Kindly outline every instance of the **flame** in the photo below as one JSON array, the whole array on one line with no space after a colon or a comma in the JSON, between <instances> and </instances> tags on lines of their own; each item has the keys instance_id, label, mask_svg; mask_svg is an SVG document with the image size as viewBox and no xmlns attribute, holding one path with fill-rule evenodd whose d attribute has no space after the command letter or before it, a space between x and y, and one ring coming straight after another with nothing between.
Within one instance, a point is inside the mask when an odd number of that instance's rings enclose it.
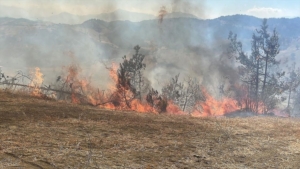
<instances>
[{"instance_id":1,"label":"flame","mask_svg":"<svg viewBox=\"0 0 300 169\"><path fill-rule=\"evenodd\" d=\"M101 90L91 85L90 79L85 78L81 76L81 69L78 65L74 63L66 68L67 74L64 79L64 90L70 91L71 101L76 104L82 103L86 103L103 108L114 110L130 110L144 113L145 112L160 113L152 106L140 100L133 97L134 96L131 90L127 89L127 87L117 86L118 80L118 65L114 63L108 68L110 76L113 82L110 86L108 90L101 92ZM241 86L237 86L236 88L240 87L240 94L236 94L235 98L237 98L237 100L227 97L220 99L216 99L203 88L202 90L206 101L201 101L193 105L194 109L190 114L195 117L216 116L221 116L227 113L233 112L242 109L245 105L248 100L244 100L247 95L246 89ZM32 74L33 78L29 86L33 89L31 94L35 96L41 96L41 86L43 82L43 75L39 68L35 68L35 70ZM168 100L167 113L170 114L183 115L188 113L182 111L179 106L172 101ZM261 102L259 102L259 112L263 112L265 105Z\"/></svg>"},{"instance_id":2,"label":"flame","mask_svg":"<svg viewBox=\"0 0 300 169\"><path fill-rule=\"evenodd\" d=\"M40 68L36 67L34 71L31 72L32 79L30 83L29 82L29 87L31 87L32 88L31 93L31 95L36 96L41 96L42 94L42 92L40 88L43 82L43 75L40 70Z\"/></svg>"},{"instance_id":3,"label":"flame","mask_svg":"<svg viewBox=\"0 0 300 169\"><path fill-rule=\"evenodd\" d=\"M199 108L195 108L194 113L193 111L192 116L196 117L213 116L221 116L227 114L225 113L233 112L240 109L240 108L237 103L237 101L231 98L224 98L220 100L217 100L212 96L205 90L203 88L203 92L204 94L206 99L205 102L200 102L194 107L198 107L202 108L199 110Z\"/></svg>"},{"instance_id":4,"label":"flame","mask_svg":"<svg viewBox=\"0 0 300 169\"><path fill-rule=\"evenodd\" d=\"M85 103L89 103L93 105L97 105L101 101L105 100L103 94L99 91L101 90L91 85L92 84L91 80L81 76L81 68L73 62L72 64L64 69L68 72L67 73L66 77L64 80L67 87L70 90L71 94L71 102L77 104Z\"/></svg>"},{"instance_id":5,"label":"flame","mask_svg":"<svg viewBox=\"0 0 300 169\"><path fill-rule=\"evenodd\" d=\"M194 112L191 113L191 115L196 117L211 116L220 116L230 112L232 112L241 109L238 105L237 101L231 98L226 98L219 100L217 100L212 96L204 89L202 89L206 99L205 102L201 102L197 103L194 107ZM116 105L112 104L107 104L103 107L106 108L111 109L132 110L140 112L152 112L157 113L154 108L149 105L145 103L143 103L139 100L138 99L134 99L129 103L130 105L126 105L126 100L123 98L129 98L131 94L132 94L130 90L125 90L119 89L119 90L114 86L110 86L110 89L115 91L115 98L118 102L120 104ZM169 114L174 114L179 115L188 114L184 112L183 112L178 105L174 104L172 101L168 101L167 112ZM114 63L109 70L110 70L110 76L115 83L119 82L118 81L117 71L117 67Z\"/></svg>"},{"instance_id":6,"label":"flame","mask_svg":"<svg viewBox=\"0 0 300 169\"><path fill-rule=\"evenodd\" d=\"M171 114L180 115L187 114L181 110L179 106L173 103L173 101L168 101L167 113Z\"/></svg>"},{"instance_id":7,"label":"flame","mask_svg":"<svg viewBox=\"0 0 300 169\"><path fill-rule=\"evenodd\" d=\"M119 83L118 82L118 76L117 72L118 68L117 64L113 63L109 69L109 74L114 83L109 86L109 91L111 91L113 97L109 98L106 95L106 99L111 99L112 100L105 104L100 106L101 107L108 109L117 110L130 110L145 113L145 112L149 112L158 113L154 108L146 103L144 103L137 99L133 98L134 99L129 101L125 99L127 98L131 98L133 94L130 90L127 90L123 87L117 88L115 84Z\"/></svg>"},{"instance_id":8,"label":"flame","mask_svg":"<svg viewBox=\"0 0 300 169\"><path fill-rule=\"evenodd\" d=\"M139 101L139 100L136 99L132 101L131 104L131 110L143 113L150 112L157 113L159 112L156 112L154 108L147 104L144 104Z\"/></svg>"}]
</instances>

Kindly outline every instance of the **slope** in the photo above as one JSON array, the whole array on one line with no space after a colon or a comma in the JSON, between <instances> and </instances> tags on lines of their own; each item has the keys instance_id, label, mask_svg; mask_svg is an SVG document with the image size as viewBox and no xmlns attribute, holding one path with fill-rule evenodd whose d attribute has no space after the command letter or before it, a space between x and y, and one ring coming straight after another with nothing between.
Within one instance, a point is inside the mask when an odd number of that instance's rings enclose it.
<instances>
[{"instance_id":1,"label":"slope","mask_svg":"<svg viewBox=\"0 0 300 169\"><path fill-rule=\"evenodd\" d=\"M16 94L0 91L0 167L5 168L23 167L28 168L145 168L255 168L295 168L300 166L300 141L300 121L295 119L261 118L256 117L244 119L237 118L231 119L223 118L219 119L213 118L194 118L186 116L177 116L146 114L139 113L102 110L82 105L74 105L66 103L40 99L21 94Z\"/></svg>"}]
</instances>

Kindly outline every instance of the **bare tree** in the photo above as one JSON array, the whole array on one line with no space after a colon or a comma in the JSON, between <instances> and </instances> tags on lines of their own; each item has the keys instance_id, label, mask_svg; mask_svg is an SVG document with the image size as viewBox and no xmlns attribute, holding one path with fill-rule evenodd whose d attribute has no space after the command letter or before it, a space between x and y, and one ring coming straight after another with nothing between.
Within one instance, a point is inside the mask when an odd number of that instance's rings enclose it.
<instances>
[{"instance_id":1,"label":"bare tree","mask_svg":"<svg viewBox=\"0 0 300 169\"><path fill-rule=\"evenodd\" d=\"M171 79L169 83L162 88L162 95L168 99L169 100L171 100L180 107L182 111L190 113L192 112L197 102L201 101L205 101L205 98L200 86L199 82L195 79L191 78L186 79L185 84L180 82L179 81L179 74L175 76L175 77Z\"/></svg>"},{"instance_id":2,"label":"bare tree","mask_svg":"<svg viewBox=\"0 0 300 169\"><path fill-rule=\"evenodd\" d=\"M186 81L186 86L183 90L181 94L181 96L179 100L179 104L182 110L182 111L186 111L190 113L193 111L195 105L200 101L205 101L205 98L203 93L201 89L201 87L199 83L196 79L188 78Z\"/></svg>"},{"instance_id":3,"label":"bare tree","mask_svg":"<svg viewBox=\"0 0 300 169\"><path fill-rule=\"evenodd\" d=\"M169 83L165 85L162 89L162 93L164 97L165 97L169 100L174 100L172 101L177 102L178 99L181 95L183 88L183 84L179 82L179 75L181 74L176 75L174 78L171 79Z\"/></svg>"}]
</instances>

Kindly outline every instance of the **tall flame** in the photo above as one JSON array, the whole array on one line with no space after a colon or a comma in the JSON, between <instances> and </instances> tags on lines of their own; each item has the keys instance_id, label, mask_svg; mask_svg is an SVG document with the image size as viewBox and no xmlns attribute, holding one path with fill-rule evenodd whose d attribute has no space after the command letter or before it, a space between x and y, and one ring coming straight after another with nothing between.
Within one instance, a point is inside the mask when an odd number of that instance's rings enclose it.
<instances>
[{"instance_id":1,"label":"tall flame","mask_svg":"<svg viewBox=\"0 0 300 169\"><path fill-rule=\"evenodd\" d=\"M40 70L40 68L36 67L34 71L31 72L32 79L29 85L32 89L31 91L31 95L36 96L41 96L42 93L40 88L43 82L43 75Z\"/></svg>"}]
</instances>

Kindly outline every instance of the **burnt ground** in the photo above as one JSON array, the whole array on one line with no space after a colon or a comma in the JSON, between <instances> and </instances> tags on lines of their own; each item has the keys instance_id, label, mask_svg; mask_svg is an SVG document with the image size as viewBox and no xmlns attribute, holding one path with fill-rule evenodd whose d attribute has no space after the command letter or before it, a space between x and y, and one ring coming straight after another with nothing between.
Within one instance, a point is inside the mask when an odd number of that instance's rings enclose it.
<instances>
[{"instance_id":1,"label":"burnt ground","mask_svg":"<svg viewBox=\"0 0 300 169\"><path fill-rule=\"evenodd\" d=\"M143 168L147 169L154 168L300 168L300 121L296 119L271 117L227 118L195 118L187 116L157 115L149 113L123 112L98 109L91 107L35 98L24 95L0 92L0 168L81 168Z\"/></svg>"}]
</instances>

